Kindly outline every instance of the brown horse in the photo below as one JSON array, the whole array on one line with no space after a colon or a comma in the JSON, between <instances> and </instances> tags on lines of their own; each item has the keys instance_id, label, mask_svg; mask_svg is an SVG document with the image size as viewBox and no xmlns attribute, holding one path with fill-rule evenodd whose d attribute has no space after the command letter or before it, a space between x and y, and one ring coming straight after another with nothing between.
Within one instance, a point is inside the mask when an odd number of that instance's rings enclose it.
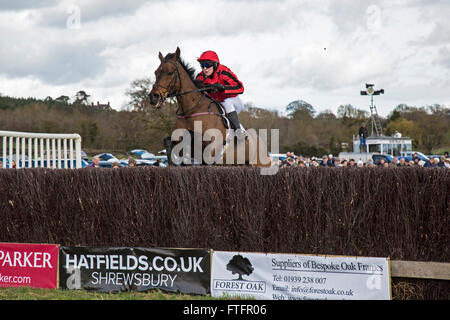
<instances>
[{"instance_id":1,"label":"brown horse","mask_svg":"<svg viewBox=\"0 0 450 320\"><path fill-rule=\"evenodd\" d=\"M191 133L191 138L199 137L201 144L201 152L193 152L196 161L205 164L203 153L210 143L210 155L215 159L213 164L249 164L261 167L271 167L271 162L265 142L260 139L253 129L248 130L248 138L243 141L239 141L232 136L233 131L227 128L227 122L222 108L219 103L208 96L205 92L207 88L199 88L195 83L195 70L187 65L180 57L180 50L177 46L176 51L165 56L159 53L160 64L155 72L156 80L149 95L151 104L159 108L168 97L176 97L178 105L177 118L174 129L184 129ZM175 151L176 145L172 135L164 140L169 162L173 165L172 150ZM212 131L220 134L205 139L210 129L217 129ZM216 148L211 147L214 142Z\"/></svg>"}]
</instances>

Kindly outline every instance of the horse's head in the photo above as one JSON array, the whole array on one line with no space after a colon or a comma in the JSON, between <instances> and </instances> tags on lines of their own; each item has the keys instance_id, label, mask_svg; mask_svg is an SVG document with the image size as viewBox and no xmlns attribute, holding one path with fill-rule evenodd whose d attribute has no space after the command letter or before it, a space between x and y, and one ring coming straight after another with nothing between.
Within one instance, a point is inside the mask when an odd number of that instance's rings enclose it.
<instances>
[{"instance_id":1,"label":"horse's head","mask_svg":"<svg viewBox=\"0 0 450 320\"><path fill-rule=\"evenodd\" d=\"M167 97L171 94L173 94L180 90L181 85L180 81L180 77L178 69L178 62L180 55L180 50L177 46L175 53L168 53L165 58L159 51L159 58L161 62L159 66L155 72L155 82L151 91L149 94L150 102L153 105L157 108L161 107L162 104Z\"/></svg>"}]
</instances>

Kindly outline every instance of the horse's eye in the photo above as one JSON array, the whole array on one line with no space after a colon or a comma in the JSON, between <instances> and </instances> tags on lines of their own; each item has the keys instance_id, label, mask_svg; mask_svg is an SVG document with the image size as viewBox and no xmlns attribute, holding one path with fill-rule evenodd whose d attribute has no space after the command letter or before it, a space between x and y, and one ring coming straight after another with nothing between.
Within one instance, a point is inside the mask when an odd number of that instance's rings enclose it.
<instances>
[{"instance_id":1,"label":"horse's eye","mask_svg":"<svg viewBox=\"0 0 450 320\"><path fill-rule=\"evenodd\" d=\"M174 71L170 71L169 73L168 71L168 75L173 75Z\"/></svg>"}]
</instances>

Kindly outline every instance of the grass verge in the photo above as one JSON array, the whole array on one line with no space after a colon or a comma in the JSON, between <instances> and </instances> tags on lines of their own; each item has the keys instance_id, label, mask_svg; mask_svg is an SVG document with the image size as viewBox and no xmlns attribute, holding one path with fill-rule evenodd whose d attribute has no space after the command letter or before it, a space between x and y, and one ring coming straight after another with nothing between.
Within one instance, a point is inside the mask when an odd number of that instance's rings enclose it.
<instances>
[{"instance_id":1,"label":"grass verge","mask_svg":"<svg viewBox=\"0 0 450 320\"><path fill-rule=\"evenodd\" d=\"M192 295L184 294L168 293L158 290L154 290L146 292L131 292L105 293L82 290L43 289L27 287L17 287L15 288L0 288L0 300L206 300L241 299L237 297L226 296L219 298L212 297L211 295Z\"/></svg>"}]
</instances>

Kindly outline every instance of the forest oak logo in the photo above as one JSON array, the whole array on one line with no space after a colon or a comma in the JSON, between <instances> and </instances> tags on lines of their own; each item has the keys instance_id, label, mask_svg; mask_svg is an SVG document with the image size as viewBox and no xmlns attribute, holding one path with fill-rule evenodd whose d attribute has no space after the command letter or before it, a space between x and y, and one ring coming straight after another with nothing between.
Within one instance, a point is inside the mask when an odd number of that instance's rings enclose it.
<instances>
[{"instance_id":1,"label":"forest oak logo","mask_svg":"<svg viewBox=\"0 0 450 320\"><path fill-rule=\"evenodd\" d=\"M249 277L253 273L254 269L249 259L240 255L234 255L231 259L226 266L226 270L230 272L233 275L237 274L239 278L235 279L213 279L213 289L218 290L233 292L263 293L265 293L266 289L266 285L265 281L255 281L247 280L243 278L244 276Z\"/></svg>"},{"instance_id":2,"label":"forest oak logo","mask_svg":"<svg viewBox=\"0 0 450 320\"><path fill-rule=\"evenodd\" d=\"M240 255L235 255L229 262L226 267L227 270L232 272L232 274L239 274L239 278L235 280L243 280L242 276L245 275L249 276L253 271L254 269L251 263L248 258L246 258Z\"/></svg>"}]
</instances>

